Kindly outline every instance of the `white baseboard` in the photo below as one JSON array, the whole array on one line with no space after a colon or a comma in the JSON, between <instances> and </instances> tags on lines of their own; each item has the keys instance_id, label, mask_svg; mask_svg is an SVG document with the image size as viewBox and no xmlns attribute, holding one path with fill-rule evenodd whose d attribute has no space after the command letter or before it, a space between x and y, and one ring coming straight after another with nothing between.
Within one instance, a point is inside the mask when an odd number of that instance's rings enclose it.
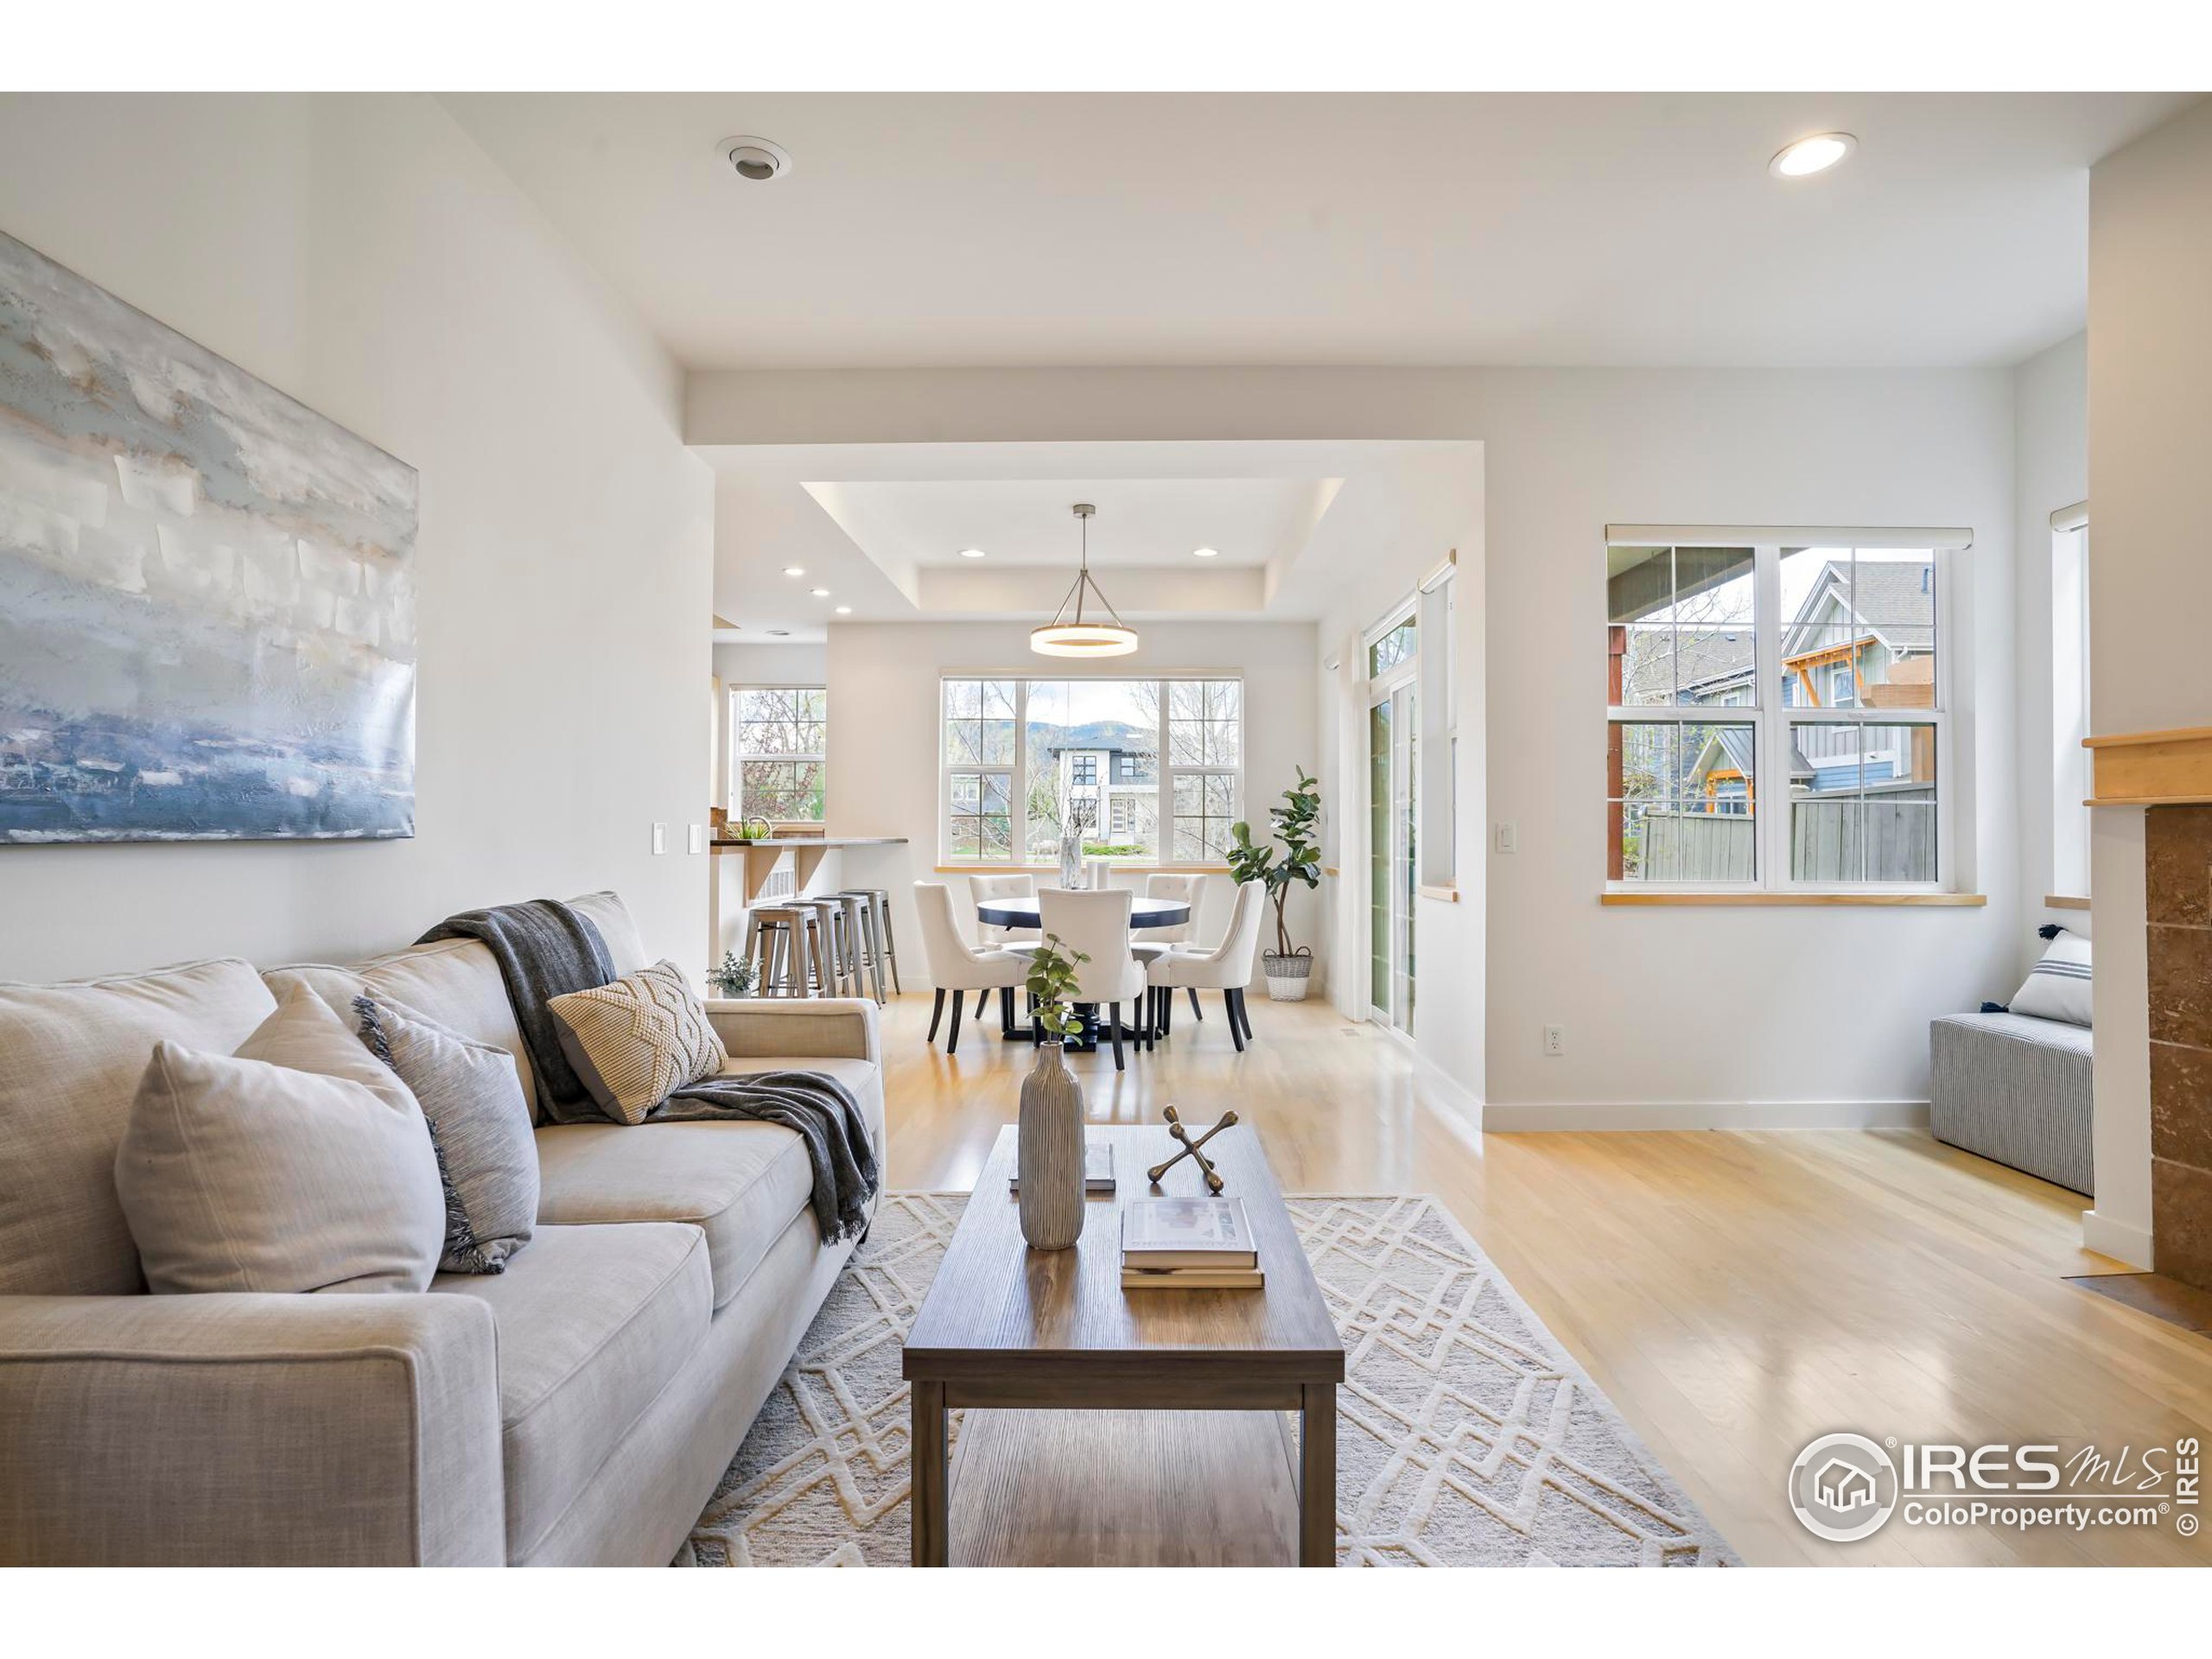
<instances>
[{"instance_id":1,"label":"white baseboard","mask_svg":"<svg viewBox=\"0 0 2212 1659\"><path fill-rule=\"evenodd\" d=\"M2155 1261L2151 1231L2105 1216L2093 1208L2082 1214L2082 1222L2083 1248L2109 1256L2139 1270L2151 1271Z\"/></svg>"},{"instance_id":2,"label":"white baseboard","mask_svg":"<svg viewBox=\"0 0 2212 1659\"><path fill-rule=\"evenodd\" d=\"M1925 1128L1929 1112L1926 1101L1807 1102L1491 1103L1485 1104L1483 1114L1484 1129L1496 1132L1802 1129Z\"/></svg>"}]
</instances>

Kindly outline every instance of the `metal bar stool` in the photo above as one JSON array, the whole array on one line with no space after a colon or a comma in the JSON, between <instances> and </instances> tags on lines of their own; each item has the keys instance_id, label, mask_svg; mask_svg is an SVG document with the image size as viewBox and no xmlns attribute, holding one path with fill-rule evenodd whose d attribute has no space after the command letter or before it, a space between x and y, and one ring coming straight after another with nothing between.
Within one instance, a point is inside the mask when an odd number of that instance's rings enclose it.
<instances>
[{"instance_id":1,"label":"metal bar stool","mask_svg":"<svg viewBox=\"0 0 2212 1659\"><path fill-rule=\"evenodd\" d=\"M847 890L836 895L847 904L849 931L857 942L858 968L873 976L874 999L880 1005L886 1004L884 961L877 907L865 891Z\"/></svg>"},{"instance_id":2,"label":"metal bar stool","mask_svg":"<svg viewBox=\"0 0 2212 1659\"><path fill-rule=\"evenodd\" d=\"M842 899L814 896L791 901L811 911L817 918L821 950L816 960L813 979L816 988L801 994L835 996L844 994L850 952L849 937L846 931L846 912Z\"/></svg>"},{"instance_id":3,"label":"metal bar stool","mask_svg":"<svg viewBox=\"0 0 2212 1659\"><path fill-rule=\"evenodd\" d=\"M880 948L880 962L879 965L879 1000L882 1000L880 988L880 970L887 966L893 995L903 994L899 976L888 890L880 888L846 890L849 895L867 900L873 913L875 936Z\"/></svg>"},{"instance_id":4,"label":"metal bar stool","mask_svg":"<svg viewBox=\"0 0 2212 1659\"><path fill-rule=\"evenodd\" d=\"M866 904L857 898L840 893L826 896L823 903L836 911L835 930L838 936L840 981L842 994L853 996L867 996Z\"/></svg>"},{"instance_id":5,"label":"metal bar stool","mask_svg":"<svg viewBox=\"0 0 2212 1659\"><path fill-rule=\"evenodd\" d=\"M810 904L756 906L748 912L746 956L757 965L756 982L763 996L808 996L816 963L821 954L821 917Z\"/></svg>"}]
</instances>

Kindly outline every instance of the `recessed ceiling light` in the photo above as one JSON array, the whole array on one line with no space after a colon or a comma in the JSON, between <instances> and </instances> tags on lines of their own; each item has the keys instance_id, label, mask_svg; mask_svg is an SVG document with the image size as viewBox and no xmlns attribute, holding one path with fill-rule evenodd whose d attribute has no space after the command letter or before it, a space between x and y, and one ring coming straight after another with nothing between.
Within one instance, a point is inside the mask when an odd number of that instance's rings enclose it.
<instances>
[{"instance_id":1,"label":"recessed ceiling light","mask_svg":"<svg viewBox=\"0 0 2212 1659\"><path fill-rule=\"evenodd\" d=\"M852 613L852 607L845 605L835 607L835 614L848 615Z\"/></svg>"},{"instance_id":2,"label":"recessed ceiling light","mask_svg":"<svg viewBox=\"0 0 2212 1659\"><path fill-rule=\"evenodd\" d=\"M967 559L981 559L986 556L984 550L979 548L970 547L960 550L959 556Z\"/></svg>"},{"instance_id":3,"label":"recessed ceiling light","mask_svg":"<svg viewBox=\"0 0 2212 1659\"><path fill-rule=\"evenodd\" d=\"M1796 178L1821 173L1840 163L1855 150L1858 142L1854 136L1843 132L1828 132L1804 137L1785 147L1770 161L1770 174L1779 178Z\"/></svg>"},{"instance_id":4,"label":"recessed ceiling light","mask_svg":"<svg viewBox=\"0 0 2212 1659\"><path fill-rule=\"evenodd\" d=\"M811 590L811 595L817 598L829 597L831 591L824 588L816 588Z\"/></svg>"},{"instance_id":5,"label":"recessed ceiling light","mask_svg":"<svg viewBox=\"0 0 2212 1659\"><path fill-rule=\"evenodd\" d=\"M1192 550L1192 556L1201 558L1211 558L1218 556L1218 550L1211 547L1199 547Z\"/></svg>"},{"instance_id":6,"label":"recessed ceiling light","mask_svg":"<svg viewBox=\"0 0 2212 1659\"><path fill-rule=\"evenodd\" d=\"M795 578L803 576L806 574L804 567L794 565L784 568L783 573L788 577Z\"/></svg>"},{"instance_id":7,"label":"recessed ceiling light","mask_svg":"<svg viewBox=\"0 0 2212 1659\"><path fill-rule=\"evenodd\" d=\"M743 135L724 138L717 146L718 152L740 177L752 182L771 181L788 173L792 166L788 153L772 141L754 136Z\"/></svg>"}]
</instances>

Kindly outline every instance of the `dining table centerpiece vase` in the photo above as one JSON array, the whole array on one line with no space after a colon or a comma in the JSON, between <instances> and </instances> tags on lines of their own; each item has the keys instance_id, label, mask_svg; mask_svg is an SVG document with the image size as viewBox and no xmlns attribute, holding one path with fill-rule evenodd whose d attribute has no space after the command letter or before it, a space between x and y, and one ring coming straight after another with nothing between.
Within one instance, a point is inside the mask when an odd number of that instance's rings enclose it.
<instances>
[{"instance_id":1,"label":"dining table centerpiece vase","mask_svg":"<svg viewBox=\"0 0 2212 1659\"><path fill-rule=\"evenodd\" d=\"M1090 817L1088 802L1065 797L1059 804L1060 832L1058 848L1059 885L1064 890L1077 890L1084 885L1084 840Z\"/></svg>"},{"instance_id":2,"label":"dining table centerpiece vase","mask_svg":"<svg viewBox=\"0 0 2212 1659\"><path fill-rule=\"evenodd\" d=\"M1033 1018L1046 1039L1037 1046L1037 1060L1022 1082L1020 1096L1016 1169L1020 1231L1031 1249L1055 1250L1072 1247L1084 1228L1085 1194L1084 1105L1081 1089L1064 1058L1064 1039L1081 1033L1082 1020L1070 1000L1077 964L1090 959L1084 953L1067 949L1057 935L1049 935L1033 956L1025 986L1033 1005Z\"/></svg>"}]
</instances>

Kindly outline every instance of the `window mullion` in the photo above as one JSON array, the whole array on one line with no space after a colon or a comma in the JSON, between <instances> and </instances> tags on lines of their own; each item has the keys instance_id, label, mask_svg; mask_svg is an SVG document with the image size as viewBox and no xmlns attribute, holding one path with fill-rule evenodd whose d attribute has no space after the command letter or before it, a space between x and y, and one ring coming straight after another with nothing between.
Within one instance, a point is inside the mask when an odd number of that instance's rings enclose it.
<instances>
[{"instance_id":1,"label":"window mullion","mask_svg":"<svg viewBox=\"0 0 2212 1659\"><path fill-rule=\"evenodd\" d=\"M1029 683L1026 677L1014 681L1013 761L1009 776L1010 834L1009 862L1025 865L1030 858L1027 819L1027 709Z\"/></svg>"},{"instance_id":2,"label":"window mullion","mask_svg":"<svg viewBox=\"0 0 2212 1659\"><path fill-rule=\"evenodd\" d=\"M1754 884L1763 889L1791 886L1794 879L1789 862L1789 712L1780 702L1782 641L1780 549L1775 544L1754 548L1754 697L1758 722L1755 745L1758 767L1754 836L1759 854Z\"/></svg>"},{"instance_id":3,"label":"window mullion","mask_svg":"<svg viewBox=\"0 0 2212 1659\"><path fill-rule=\"evenodd\" d=\"M1174 862L1173 783L1175 772L1169 745L1173 682L1164 677L1158 682L1155 741L1156 747L1154 861L1161 864Z\"/></svg>"}]
</instances>

